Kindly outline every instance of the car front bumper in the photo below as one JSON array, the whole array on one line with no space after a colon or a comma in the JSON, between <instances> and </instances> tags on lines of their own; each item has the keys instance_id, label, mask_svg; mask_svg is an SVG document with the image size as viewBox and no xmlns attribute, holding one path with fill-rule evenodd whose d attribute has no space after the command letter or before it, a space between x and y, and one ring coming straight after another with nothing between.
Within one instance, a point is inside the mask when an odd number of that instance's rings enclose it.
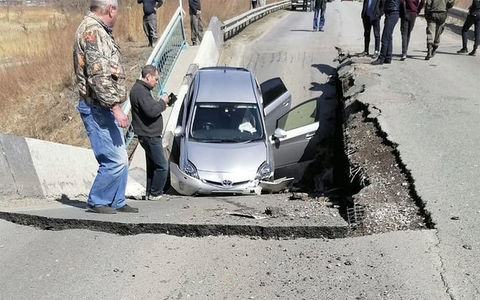
<instances>
[{"instance_id":1,"label":"car front bumper","mask_svg":"<svg viewBox=\"0 0 480 300\"><path fill-rule=\"evenodd\" d=\"M248 183L236 185L228 187L208 183L188 175L181 170L177 164L170 162L170 167L171 185L177 192L183 195L206 194L243 194L247 195L256 194L261 194L262 188L259 184L258 180L249 181Z\"/></svg>"}]
</instances>

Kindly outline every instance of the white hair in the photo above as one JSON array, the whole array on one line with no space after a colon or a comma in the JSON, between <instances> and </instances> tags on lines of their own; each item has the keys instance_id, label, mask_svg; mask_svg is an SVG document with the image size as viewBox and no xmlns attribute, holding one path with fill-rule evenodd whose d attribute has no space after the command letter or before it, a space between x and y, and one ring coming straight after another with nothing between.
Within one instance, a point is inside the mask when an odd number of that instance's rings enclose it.
<instances>
[{"instance_id":1,"label":"white hair","mask_svg":"<svg viewBox=\"0 0 480 300\"><path fill-rule=\"evenodd\" d=\"M89 0L89 6L91 11L98 9L102 9L103 10L107 8L109 6L118 7L118 1L116 0Z\"/></svg>"}]
</instances>

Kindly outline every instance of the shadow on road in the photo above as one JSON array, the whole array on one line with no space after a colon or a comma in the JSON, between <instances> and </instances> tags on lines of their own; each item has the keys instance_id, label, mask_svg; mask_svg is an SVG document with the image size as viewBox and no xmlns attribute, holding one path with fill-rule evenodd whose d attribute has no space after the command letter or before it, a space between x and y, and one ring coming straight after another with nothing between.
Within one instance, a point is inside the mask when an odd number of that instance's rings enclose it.
<instances>
[{"instance_id":1,"label":"shadow on road","mask_svg":"<svg viewBox=\"0 0 480 300\"><path fill-rule=\"evenodd\" d=\"M73 207L80 208L84 209L87 208L87 203L83 201L70 199L67 195L63 194L62 195L60 198L54 200L65 205L71 206Z\"/></svg>"},{"instance_id":2,"label":"shadow on road","mask_svg":"<svg viewBox=\"0 0 480 300\"><path fill-rule=\"evenodd\" d=\"M296 32L313 32L313 30L301 29L292 29L289 31Z\"/></svg>"}]
</instances>

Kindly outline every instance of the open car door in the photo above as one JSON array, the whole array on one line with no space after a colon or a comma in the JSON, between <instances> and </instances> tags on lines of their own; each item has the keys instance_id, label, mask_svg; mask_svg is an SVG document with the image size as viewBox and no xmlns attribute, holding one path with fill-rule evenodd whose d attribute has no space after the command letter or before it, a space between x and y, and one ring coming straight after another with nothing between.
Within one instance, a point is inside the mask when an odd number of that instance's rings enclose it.
<instances>
[{"instance_id":1,"label":"open car door","mask_svg":"<svg viewBox=\"0 0 480 300\"><path fill-rule=\"evenodd\" d=\"M274 158L275 168L275 178L286 177L294 177L296 181L300 180L307 166L314 160L320 138L319 130L319 119L317 105L318 99L313 99L297 106L275 120L275 134L271 136L271 140Z\"/></svg>"},{"instance_id":2,"label":"open car door","mask_svg":"<svg viewBox=\"0 0 480 300\"><path fill-rule=\"evenodd\" d=\"M291 94L287 89L283 82L280 78L276 77L266 81L261 84L260 86L263 100L263 104L265 116L265 120L267 135L272 136L276 128L276 123L277 119L288 112L291 106Z\"/></svg>"}]
</instances>

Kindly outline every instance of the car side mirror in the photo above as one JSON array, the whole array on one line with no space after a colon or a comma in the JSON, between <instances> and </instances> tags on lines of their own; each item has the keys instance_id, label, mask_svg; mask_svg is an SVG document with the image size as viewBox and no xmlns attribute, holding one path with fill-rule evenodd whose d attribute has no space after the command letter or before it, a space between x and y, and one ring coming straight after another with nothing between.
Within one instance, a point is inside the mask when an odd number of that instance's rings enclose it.
<instances>
[{"instance_id":1,"label":"car side mirror","mask_svg":"<svg viewBox=\"0 0 480 300\"><path fill-rule=\"evenodd\" d=\"M273 136L278 139L283 138L285 138L287 135L286 131L280 128L276 128L274 132Z\"/></svg>"},{"instance_id":2,"label":"car side mirror","mask_svg":"<svg viewBox=\"0 0 480 300\"><path fill-rule=\"evenodd\" d=\"M174 133L173 131L175 137L179 137L183 136L184 132L184 131L182 126L178 126L174 129Z\"/></svg>"}]
</instances>

